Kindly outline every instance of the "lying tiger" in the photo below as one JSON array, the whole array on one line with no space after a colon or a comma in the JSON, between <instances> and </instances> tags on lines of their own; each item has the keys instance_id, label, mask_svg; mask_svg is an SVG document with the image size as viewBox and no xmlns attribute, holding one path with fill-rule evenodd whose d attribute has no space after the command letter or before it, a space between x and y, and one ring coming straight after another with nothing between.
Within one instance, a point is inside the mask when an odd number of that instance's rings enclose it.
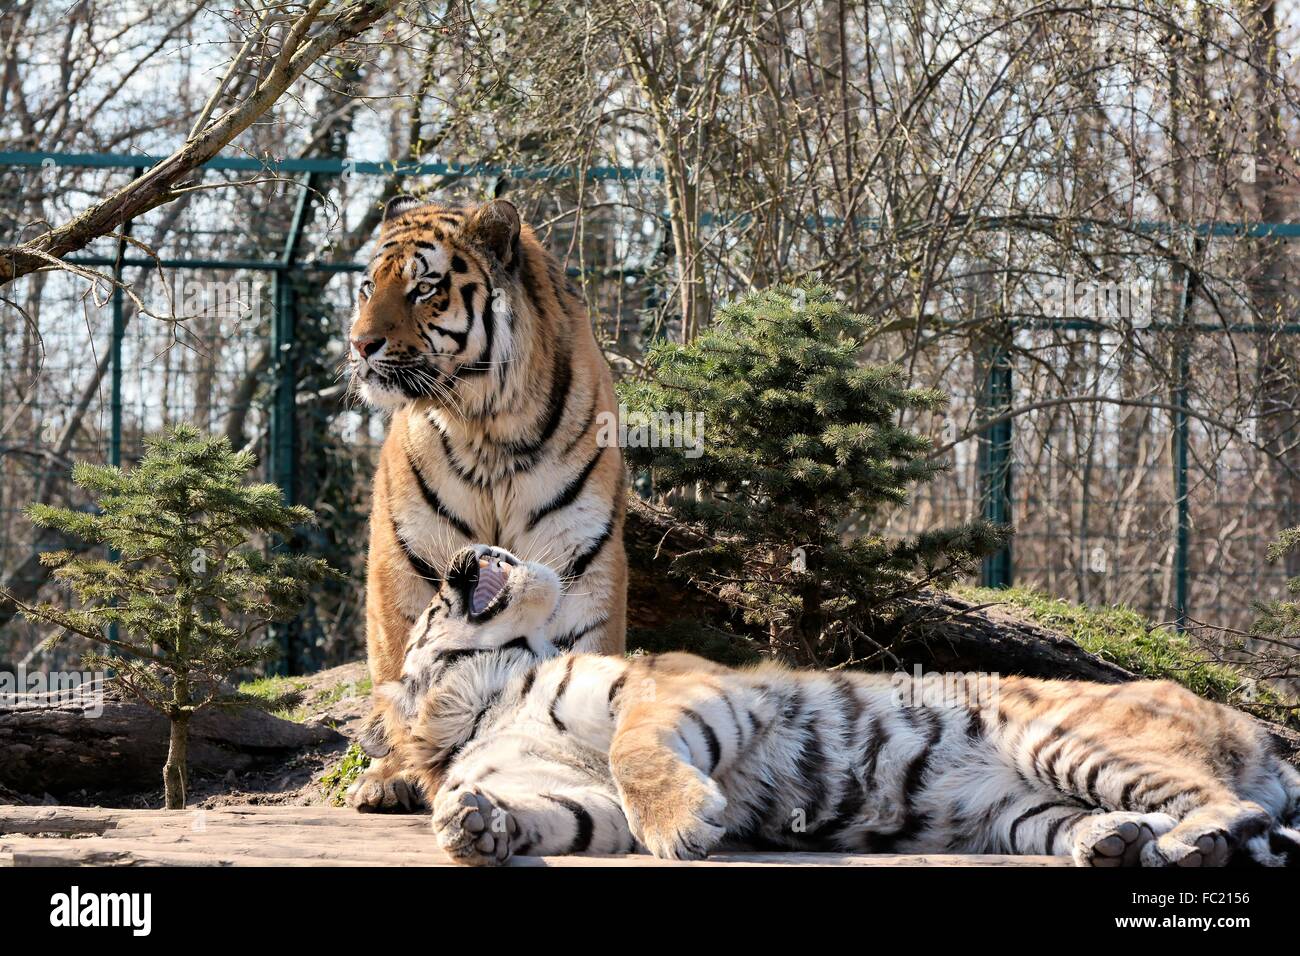
<instances>
[{"instance_id":1,"label":"lying tiger","mask_svg":"<svg viewBox=\"0 0 1300 956\"><path fill-rule=\"evenodd\" d=\"M403 758L433 797L433 825L439 845L462 864L500 864L514 855L648 852L671 859L701 859L723 844L843 852L1067 854L1080 866L1218 866L1234 858L1272 866L1300 863L1300 774L1272 752L1267 736L1250 718L1165 681L1104 685L1004 677L997 684L996 700L982 705L909 703L889 675L792 671L772 664L738 671L678 653L629 659L559 651L544 636L561 591L554 571L482 544L457 553L439 591L410 633L401 680L379 687L380 706L367 731L369 750L400 740Z\"/></svg>"}]
</instances>

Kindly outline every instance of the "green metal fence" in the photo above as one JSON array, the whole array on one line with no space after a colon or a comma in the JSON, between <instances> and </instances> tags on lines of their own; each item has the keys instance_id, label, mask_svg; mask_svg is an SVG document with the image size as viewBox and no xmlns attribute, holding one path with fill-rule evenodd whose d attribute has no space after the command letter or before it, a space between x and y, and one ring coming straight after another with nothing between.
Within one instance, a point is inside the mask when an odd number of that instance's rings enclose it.
<instances>
[{"instance_id":1,"label":"green metal fence","mask_svg":"<svg viewBox=\"0 0 1300 956\"><path fill-rule=\"evenodd\" d=\"M165 275L183 295L190 281L209 292L227 286L240 309L205 311L178 327L135 317L131 299L118 288L105 301L86 294L83 281L55 275L24 280L48 284L37 299L60 311L60 321L37 324L47 331L42 389L24 408L17 396L33 371L31 328L8 320L0 331L0 417L15 435L29 429L40 437L35 448L8 441L0 458L0 572L11 578L41 547L19 512L79 457L127 464L139 453L141 436L181 417L210 430L226 429L259 455L265 477L324 517L302 545L350 558L353 580L279 635L290 672L355 655L363 632L361 581L369 471L384 426L381 418L343 404L321 357L324 343L341 341L361 261L320 259L304 253L333 225L312 220L312 201L356 177L435 177L465 181L501 177L553 186L574 176L569 170L355 162L331 158L270 161L240 157L214 160L210 172L273 174L284 182L282 197L270 196L260 225L238 234L206 232L202 206L185 219L156 260L122 240L102 240L67 260L140 288ZM1245 442L1207 465L1207 451L1222 439L1189 414L1189 382L1203 389L1203 359L1219 342L1300 329L1188 324L1185 287L1174 310L1131 335L1153 344L1150 354L1175 354L1174 389L1165 409L1144 409L1141 421L1093 408L1087 421L1052 407L1011 418L1007 411L1053 392L1017 356L1029 348L1051 352L1060 366L1094 367L1112 332L1100 324L1063 318L1011 322L980 351L956 340L935 348L933 382L953 394L951 419L980 424L978 440L961 442L947 454L954 468L894 520L894 531L913 531L981 513L1019 528L1012 546L984 563L982 581L995 587L1022 582L1067 597L1106 603L1121 601L1182 625L1188 615L1240 626L1250 606L1241 589L1248 580L1253 598L1280 588L1283 575L1263 564L1264 547L1292 515L1249 483L1260 455ZM550 235L553 248L583 248L577 268L605 340L636 339L642 306L666 295L635 232L596 231L594 241L561 228ZM155 158L90 154L3 153L0 173L43 174L71 168L97 172L106 190L149 167ZM656 171L599 166L581 175L611 190L643 190L648 216L662 216ZM1197 229L1205 238L1300 237L1298 224L1209 225ZM35 637L13 620L0 627L13 654L26 653ZM85 401L96 409L68 441L60 442L61 428ZM103 361L105 389L77 393L88 368ZM1158 453L1132 456L1133 447L1169 439ZM156 209L147 222L126 225L134 236L160 220ZM1224 533L1222 516L1237 522Z\"/></svg>"}]
</instances>

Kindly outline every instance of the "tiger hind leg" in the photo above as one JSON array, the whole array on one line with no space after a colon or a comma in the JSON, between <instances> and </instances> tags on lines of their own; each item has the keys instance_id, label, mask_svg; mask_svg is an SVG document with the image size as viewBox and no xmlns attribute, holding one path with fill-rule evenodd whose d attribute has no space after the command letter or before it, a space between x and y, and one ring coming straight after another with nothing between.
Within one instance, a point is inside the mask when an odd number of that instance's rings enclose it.
<instances>
[{"instance_id":1,"label":"tiger hind leg","mask_svg":"<svg viewBox=\"0 0 1300 956\"><path fill-rule=\"evenodd\" d=\"M1140 864L1147 867L1185 866L1224 866L1245 843L1276 825L1274 817L1258 803L1243 799L1214 778L1211 769L1160 755L1118 753L1081 735L1069 735L1049 726L1040 739L1024 749L1020 766L1023 774L1033 776L1075 799L1114 812L1171 817L1177 824L1140 847Z\"/></svg>"},{"instance_id":2,"label":"tiger hind leg","mask_svg":"<svg viewBox=\"0 0 1300 956\"><path fill-rule=\"evenodd\" d=\"M1176 826L1177 822L1171 815L1155 812L1106 811L1088 807L1067 795L1036 792L1005 801L998 814L990 819L989 840L982 845L984 851L1070 856L1077 866L1091 867L1137 866L1144 847Z\"/></svg>"},{"instance_id":3,"label":"tiger hind leg","mask_svg":"<svg viewBox=\"0 0 1300 956\"><path fill-rule=\"evenodd\" d=\"M1228 799L1208 803L1192 809L1182 817L1173 829L1142 848L1141 857L1142 865L1150 867L1178 866L1182 867L1225 866L1237 850L1245 848L1249 852L1258 837L1267 837L1274 821L1263 808L1252 802L1235 799Z\"/></svg>"}]
</instances>

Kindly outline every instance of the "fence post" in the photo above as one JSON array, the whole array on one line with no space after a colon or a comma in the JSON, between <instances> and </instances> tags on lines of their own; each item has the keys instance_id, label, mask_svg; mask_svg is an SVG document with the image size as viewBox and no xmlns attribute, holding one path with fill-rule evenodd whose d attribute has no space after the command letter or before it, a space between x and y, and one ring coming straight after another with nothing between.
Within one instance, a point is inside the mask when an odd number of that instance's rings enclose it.
<instances>
[{"instance_id":1,"label":"fence post","mask_svg":"<svg viewBox=\"0 0 1300 956\"><path fill-rule=\"evenodd\" d=\"M295 472L296 416L295 390L296 386L296 356L294 348L296 321L294 292L290 280L277 270L272 277L274 312L272 330L273 367L275 376L274 394L270 420L270 459L272 479L281 490L287 504L296 503Z\"/></svg>"},{"instance_id":2,"label":"fence post","mask_svg":"<svg viewBox=\"0 0 1300 956\"><path fill-rule=\"evenodd\" d=\"M1010 524L1012 520L1012 477L1011 458L1013 426L1010 418L990 423L979 438L979 475L983 518L1001 524ZM1012 369L1008 342L999 341L989 346L986 352L988 367L984 384L979 394L979 417L986 420L996 419L1010 410L1012 402ZM981 581L984 587L1009 588L1013 582L1012 543L1008 542L1003 548L982 560Z\"/></svg>"},{"instance_id":3,"label":"fence post","mask_svg":"<svg viewBox=\"0 0 1300 956\"><path fill-rule=\"evenodd\" d=\"M1189 361L1186 324L1190 293L1191 271L1181 266L1181 277L1176 319L1174 373L1172 457L1176 519L1174 566L1175 604L1175 627L1180 632L1186 630L1190 595L1189 584L1190 516L1188 472L1189 418L1187 413Z\"/></svg>"},{"instance_id":4,"label":"fence post","mask_svg":"<svg viewBox=\"0 0 1300 956\"><path fill-rule=\"evenodd\" d=\"M298 426L296 408L297 372L296 326L297 322L297 297L292 277L314 182L312 173L306 173L298 179L299 190L280 261L272 276L274 312L272 330L272 348L275 385L270 420L270 457L271 473L287 504L297 504L297 456ZM296 617L277 626L272 634L280 643L283 655L281 670L289 676L300 672L298 640L302 622Z\"/></svg>"},{"instance_id":5,"label":"fence post","mask_svg":"<svg viewBox=\"0 0 1300 956\"><path fill-rule=\"evenodd\" d=\"M112 326L110 344L110 365L111 371L109 465L120 467L122 459L122 348L125 327L124 294L121 286L123 269L121 263L124 255L125 239L120 239L117 260L113 270L114 286L112 297Z\"/></svg>"},{"instance_id":6,"label":"fence post","mask_svg":"<svg viewBox=\"0 0 1300 956\"><path fill-rule=\"evenodd\" d=\"M296 352L294 347L296 330L296 303L291 281L282 269L272 272L272 342L274 386L269 425L269 462L272 481L279 487L287 504L296 504ZM297 635L298 623L296 619L275 624L272 635L282 649L282 662L278 670L291 676L298 672Z\"/></svg>"}]
</instances>

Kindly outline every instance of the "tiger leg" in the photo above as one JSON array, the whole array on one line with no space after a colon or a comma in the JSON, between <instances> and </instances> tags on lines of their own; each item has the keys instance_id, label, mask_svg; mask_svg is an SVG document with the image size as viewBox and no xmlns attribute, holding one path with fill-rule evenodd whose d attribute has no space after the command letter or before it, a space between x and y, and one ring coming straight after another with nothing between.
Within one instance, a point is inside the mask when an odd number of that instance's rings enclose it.
<instances>
[{"instance_id":1,"label":"tiger leg","mask_svg":"<svg viewBox=\"0 0 1300 956\"><path fill-rule=\"evenodd\" d=\"M349 806L362 812L385 811L412 811L424 806L424 793L437 790L438 775L430 771L422 776L414 771L407 759L410 743L409 732L402 720L386 720L386 706L377 697L375 707L363 724L358 739L361 748L371 759L371 764L346 791L345 798Z\"/></svg>"},{"instance_id":2,"label":"tiger leg","mask_svg":"<svg viewBox=\"0 0 1300 956\"><path fill-rule=\"evenodd\" d=\"M1066 794L1055 794L1035 789L1003 800L986 818L989 822L983 838L976 846L982 851L1029 855L1071 856L1076 865L1088 867L1138 866L1142 848L1174 827L1177 821L1169 815L1160 813L1108 812L1088 806Z\"/></svg>"},{"instance_id":3,"label":"tiger leg","mask_svg":"<svg viewBox=\"0 0 1300 956\"><path fill-rule=\"evenodd\" d=\"M1089 735L1071 735L1044 722L1037 741L1026 740L1016 762L1021 773L1090 806L1147 817L1145 827L1139 822L1140 862L1145 866L1224 866L1236 848L1269 828L1271 817L1259 804L1240 799L1215 778L1209 769L1174 757L1123 750L1096 743ZM1177 825L1162 831L1162 816L1172 818ZM1109 833L1102 836L1101 846L1112 846ZM1091 851L1084 847L1079 854L1088 858ZM1145 839L1149 830L1157 839ZM1116 820L1137 821L1136 816Z\"/></svg>"},{"instance_id":4,"label":"tiger leg","mask_svg":"<svg viewBox=\"0 0 1300 956\"><path fill-rule=\"evenodd\" d=\"M414 578L409 568L397 563L406 561L388 509L388 495L376 494L372 516L367 570L366 625L367 658L373 688L400 678L408 635L413 624L401 611L404 599L409 599L411 588L427 586ZM348 805L359 811L408 812L419 808L425 803L416 775L410 771L403 758L405 747L402 727L394 725L389 728L392 738L386 743L365 747L373 761L344 795ZM368 722L375 725L383 720L377 698ZM386 487L386 469L382 466L376 482Z\"/></svg>"},{"instance_id":5,"label":"tiger leg","mask_svg":"<svg viewBox=\"0 0 1300 956\"><path fill-rule=\"evenodd\" d=\"M377 703L361 729L359 740L362 749L371 759L371 764L346 791L345 800L349 806L362 812L406 812L418 809L425 804L419 777L408 765L405 756L408 749L409 734L401 721L385 721L384 705Z\"/></svg>"},{"instance_id":6,"label":"tiger leg","mask_svg":"<svg viewBox=\"0 0 1300 956\"><path fill-rule=\"evenodd\" d=\"M489 780L441 789L434 801L432 827L440 847L456 862L468 865L499 865L518 855L626 854L638 850L616 795L611 788L566 786L544 791Z\"/></svg>"},{"instance_id":7,"label":"tiger leg","mask_svg":"<svg viewBox=\"0 0 1300 956\"><path fill-rule=\"evenodd\" d=\"M362 812L379 811L405 812L420 808L424 802L418 783L393 751L365 770L347 790L344 797L349 806Z\"/></svg>"},{"instance_id":8,"label":"tiger leg","mask_svg":"<svg viewBox=\"0 0 1300 956\"><path fill-rule=\"evenodd\" d=\"M725 833L724 813L728 801L714 777L735 760L745 741L745 729L739 726L735 716L743 690L738 687L735 702L722 692L723 670L703 662L693 670L689 655L667 655L654 672L655 692L649 699L624 700L610 750L610 767L632 834L656 857L672 859L703 859L718 845Z\"/></svg>"},{"instance_id":9,"label":"tiger leg","mask_svg":"<svg viewBox=\"0 0 1300 956\"><path fill-rule=\"evenodd\" d=\"M1225 866L1235 850L1268 833L1273 822L1267 812L1257 804L1231 797L1203 804L1188 812L1171 831L1142 850L1142 861L1144 866Z\"/></svg>"}]
</instances>

